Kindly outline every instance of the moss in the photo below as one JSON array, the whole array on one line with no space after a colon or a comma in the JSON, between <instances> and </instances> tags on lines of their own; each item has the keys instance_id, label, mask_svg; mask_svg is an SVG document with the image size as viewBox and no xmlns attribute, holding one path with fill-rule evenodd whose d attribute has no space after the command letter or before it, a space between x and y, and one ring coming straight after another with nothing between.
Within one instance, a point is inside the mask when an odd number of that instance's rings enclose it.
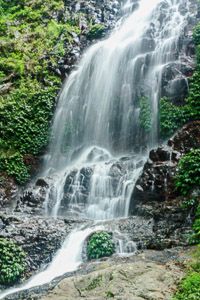
<instances>
[{"instance_id":1,"label":"moss","mask_svg":"<svg viewBox=\"0 0 200 300\"><path fill-rule=\"evenodd\" d=\"M100 286L102 281L102 275L100 275L98 276L92 280L86 288L87 291L90 291Z\"/></svg>"},{"instance_id":2,"label":"moss","mask_svg":"<svg viewBox=\"0 0 200 300\"><path fill-rule=\"evenodd\" d=\"M23 183L29 178L28 174L29 170L24 163L24 157L27 155L38 155L42 153L48 142L49 134L49 128L53 113L55 100L59 89L61 85L61 79L58 74L54 71L57 67L60 57L64 56L72 42L72 32L81 33L76 23L72 25L70 21L65 21L64 0L46 0L8 1L0 0L1 13L0 24L0 83L8 83L8 87L4 94L0 95L0 130L2 134L0 140L0 171L4 171L13 176L19 183Z\"/></svg>"}]
</instances>

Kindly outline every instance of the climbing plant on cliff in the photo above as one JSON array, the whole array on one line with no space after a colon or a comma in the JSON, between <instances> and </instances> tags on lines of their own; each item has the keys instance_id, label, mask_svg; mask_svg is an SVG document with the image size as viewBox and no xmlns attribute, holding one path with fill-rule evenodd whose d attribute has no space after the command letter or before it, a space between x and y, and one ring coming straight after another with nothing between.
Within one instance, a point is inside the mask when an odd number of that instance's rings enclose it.
<instances>
[{"instance_id":1,"label":"climbing plant on cliff","mask_svg":"<svg viewBox=\"0 0 200 300\"><path fill-rule=\"evenodd\" d=\"M16 282L22 275L25 270L26 266L25 260L26 256L25 252L14 242L10 240L4 238L0 238L0 284L6 285L10 285Z\"/></svg>"},{"instance_id":2,"label":"climbing plant on cliff","mask_svg":"<svg viewBox=\"0 0 200 300\"><path fill-rule=\"evenodd\" d=\"M166 98L162 98L160 101L160 134L161 138L167 138L171 136L179 128L184 124L189 121L198 120L200 119L200 64L200 23L195 28L193 34L193 39L195 44L196 54L196 67L195 71L192 76L188 79L189 87L189 94L185 101L184 105L180 106L177 106L170 101L170 100Z\"/></svg>"},{"instance_id":3,"label":"climbing plant on cliff","mask_svg":"<svg viewBox=\"0 0 200 300\"><path fill-rule=\"evenodd\" d=\"M198 189L199 189L200 185L200 149L196 149L192 150L187 154L183 156L179 162L178 167L178 172L176 176L176 185L177 187L180 191L182 195L189 195L193 190Z\"/></svg>"},{"instance_id":4,"label":"climbing plant on cliff","mask_svg":"<svg viewBox=\"0 0 200 300\"><path fill-rule=\"evenodd\" d=\"M0 171L12 176L16 179L18 183L24 183L29 177L29 172L30 168L26 164L25 156L41 154L48 142L49 128L54 108L54 103L59 89L61 85L61 78L57 71L58 63L65 53L72 42L72 33L79 34L79 28L76 23L72 23L70 18L66 21L64 2L63 0L7 1L0 0L0 67Z\"/></svg>"},{"instance_id":5,"label":"climbing plant on cliff","mask_svg":"<svg viewBox=\"0 0 200 300\"><path fill-rule=\"evenodd\" d=\"M178 165L178 171L175 179L177 188L180 192L180 194L187 198L186 203L187 205L192 207L196 212L195 216L195 220L193 226L194 233L191 238L191 243L200 243L200 187L200 149L193 149L188 153L181 158Z\"/></svg>"},{"instance_id":6,"label":"climbing plant on cliff","mask_svg":"<svg viewBox=\"0 0 200 300\"><path fill-rule=\"evenodd\" d=\"M149 132L151 128L152 122L152 113L150 103L148 98L146 97L142 97L139 102L140 110L139 120L141 128L143 128L145 132Z\"/></svg>"}]
</instances>

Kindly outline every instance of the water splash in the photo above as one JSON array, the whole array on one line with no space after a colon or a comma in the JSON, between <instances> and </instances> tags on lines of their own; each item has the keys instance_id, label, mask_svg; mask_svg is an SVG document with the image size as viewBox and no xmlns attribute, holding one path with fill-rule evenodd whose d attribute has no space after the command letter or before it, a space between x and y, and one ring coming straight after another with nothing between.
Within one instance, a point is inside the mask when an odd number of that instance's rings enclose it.
<instances>
[{"instance_id":1,"label":"water splash","mask_svg":"<svg viewBox=\"0 0 200 300\"><path fill-rule=\"evenodd\" d=\"M131 167L131 157L126 171L123 170L117 180L118 191L114 190L113 183L115 179L110 173L113 165L120 161L120 156L129 156L133 152L144 147L149 148L156 144L158 136L158 101L160 97L163 72L170 64L179 62L180 54L180 38L187 22L189 1L181 0L141 0L133 12L133 1L127 1L124 7L124 13L129 15L126 19L122 18L117 28L109 38L94 45L86 52L77 70L71 74L62 91L56 112L52 130L52 141L44 174L55 176L53 187L55 200L54 208L49 211L54 216L67 211L80 216L93 219L106 219L127 216L130 196L133 186L139 175L139 169ZM151 129L147 135L141 123L141 100L144 96L149 106ZM68 181L68 191L63 192L65 188ZM86 168L90 174L83 174ZM63 172L67 175L62 180ZM183 4L185 8L184 14L182 10ZM86 181L88 186L84 186ZM44 203L48 205L48 200Z\"/></svg>"}]
</instances>

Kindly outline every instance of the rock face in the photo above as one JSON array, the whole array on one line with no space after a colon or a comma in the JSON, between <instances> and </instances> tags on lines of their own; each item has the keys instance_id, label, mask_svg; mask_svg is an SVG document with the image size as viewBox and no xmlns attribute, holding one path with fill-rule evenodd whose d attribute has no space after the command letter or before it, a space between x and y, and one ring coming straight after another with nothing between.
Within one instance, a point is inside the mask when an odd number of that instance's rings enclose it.
<instances>
[{"instance_id":1,"label":"rock face","mask_svg":"<svg viewBox=\"0 0 200 300\"><path fill-rule=\"evenodd\" d=\"M161 97L166 97L172 101L173 103L178 105L183 104L186 97L188 93L188 83L187 79L192 75L195 69L195 48L193 40L193 30L194 26L198 23L199 19L200 4L195 0L191 0L189 7L189 14L187 20L187 26L185 27L183 35L180 37L178 49L174 49L174 55L177 55L179 52L180 58L179 62L175 63L167 63L163 69L162 80L161 93ZM180 6L181 14L185 15L188 11L184 7ZM165 5L163 1L163 15L165 12Z\"/></svg>"},{"instance_id":2,"label":"rock face","mask_svg":"<svg viewBox=\"0 0 200 300\"><path fill-rule=\"evenodd\" d=\"M84 1L76 0L75 1L69 0L64 0L66 9L64 15L66 19L69 19L73 22L77 22L77 17L79 21L80 34L74 33L76 32L71 33L72 43L65 45L65 55L60 58L56 72L60 75L63 80L68 76L71 71L76 65L77 61L79 61L82 53L84 49L92 44L96 40L103 37L113 28L120 16L121 6L122 1L118 0L114 1L108 0L95 1L89 0ZM97 25L103 26L102 27L101 35L91 35L90 32L91 28L90 27L92 23L92 26Z\"/></svg>"},{"instance_id":3,"label":"rock face","mask_svg":"<svg viewBox=\"0 0 200 300\"><path fill-rule=\"evenodd\" d=\"M143 217L149 219L153 224L152 230L153 244L150 242L148 247L159 248L169 247L175 245L187 243L186 234L190 231L193 215L191 209L186 209L181 206L183 199L178 194L175 187L174 176L176 174L177 166L179 159L193 148L200 148L200 121L196 121L188 124L181 129L172 139L168 141L168 145L151 151L148 160L144 166L143 171L135 186L132 196L131 205L131 214Z\"/></svg>"},{"instance_id":4,"label":"rock face","mask_svg":"<svg viewBox=\"0 0 200 300\"><path fill-rule=\"evenodd\" d=\"M75 224L73 221L68 220L68 221L56 219L41 217L32 217L24 215L14 215L0 214L0 237L12 239L16 241L18 245L22 246L22 247L27 254L28 272L32 273L51 261L54 254L60 247L67 234L71 231Z\"/></svg>"},{"instance_id":5,"label":"rock face","mask_svg":"<svg viewBox=\"0 0 200 300\"><path fill-rule=\"evenodd\" d=\"M177 197L176 189L174 183L174 176L176 172L178 162L182 155L187 154L191 149L200 148L200 121L194 121L184 126L181 130L177 132L173 138L168 141L168 145L164 147L160 147L151 151L149 155L149 158L144 167L142 174L136 184L132 197L132 209L139 204L147 204L153 201L155 203L161 203L164 201L174 199Z\"/></svg>"},{"instance_id":6,"label":"rock face","mask_svg":"<svg viewBox=\"0 0 200 300\"><path fill-rule=\"evenodd\" d=\"M96 266L96 271L82 276L79 275L64 279L46 296L39 298L43 300L51 300L55 299L59 300L63 299L68 300L76 300L84 298L90 300L116 299L121 300L153 300L171 299L172 294L175 289L177 281L183 276L182 270L172 262L168 262L165 264L158 263L146 259L144 254L143 259L138 259L138 261L125 263L127 259L120 263L112 262L113 263L103 262Z\"/></svg>"}]
</instances>

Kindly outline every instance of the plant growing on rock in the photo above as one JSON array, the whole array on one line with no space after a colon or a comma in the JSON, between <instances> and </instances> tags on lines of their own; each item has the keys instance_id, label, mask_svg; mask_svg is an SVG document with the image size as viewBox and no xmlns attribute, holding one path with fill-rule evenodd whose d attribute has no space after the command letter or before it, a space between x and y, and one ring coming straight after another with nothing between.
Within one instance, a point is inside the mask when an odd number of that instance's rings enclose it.
<instances>
[{"instance_id":1,"label":"plant growing on rock","mask_svg":"<svg viewBox=\"0 0 200 300\"><path fill-rule=\"evenodd\" d=\"M95 233L90 236L88 241L87 244L87 253L88 259L98 259L98 258L111 256L115 251L115 245L112 239L112 237L110 233L104 231L100 231Z\"/></svg>"},{"instance_id":2,"label":"plant growing on rock","mask_svg":"<svg viewBox=\"0 0 200 300\"><path fill-rule=\"evenodd\" d=\"M185 196L189 194L194 190L199 188L200 168L200 149L195 149L193 150L192 150L187 154L183 156L179 162L178 167L178 172L176 176L176 186L181 193L181 194Z\"/></svg>"},{"instance_id":3,"label":"plant growing on rock","mask_svg":"<svg viewBox=\"0 0 200 300\"><path fill-rule=\"evenodd\" d=\"M152 115L151 106L148 98L144 97L143 96L140 100L139 104L140 106L140 111L139 120L141 128L143 128L145 132L149 132L151 128L152 122Z\"/></svg>"},{"instance_id":4,"label":"plant growing on rock","mask_svg":"<svg viewBox=\"0 0 200 300\"><path fill-rule=\"evenodd\" d=\"M183 196L187 196L189 198L184 203L186 206L194 208L196 212L195 215L195 220L193 226L194 234L191 236L190 241L191 244L196 244L200 243L200 210L199 197L200 169L200 149L193 149L188 153L181 158L178 165L178 171L175 179L177 188ZM192 199L190 198L192 193Z\"/></svg>"},{"instance_id":5,"label":"plant growing on rock","mask_svg":"<svg viewBox=\"0 0 200 300\"><path fill-rule=\"evenodd\" d=\"M22 248L17 245L16 244L16 243L10 240L4 238L0 238L0 284L6 285L10 285L15 283L18 279L19 280L25 270L26 265L25 261L26 255Z\"/></svg>"},{"instance_id":6,"label":"plant growing on rock","mask_svg":"<svg viewBox=\"0 0 200 300\"><path fill-rule=\"evenodd\" d=\"M87 37L92 40L93 39L98 39L104 36L105 30L105 26L102 24L94 24L96 25L92 25L89 32L88 31Z\"/></svg>"}]
</instances>

